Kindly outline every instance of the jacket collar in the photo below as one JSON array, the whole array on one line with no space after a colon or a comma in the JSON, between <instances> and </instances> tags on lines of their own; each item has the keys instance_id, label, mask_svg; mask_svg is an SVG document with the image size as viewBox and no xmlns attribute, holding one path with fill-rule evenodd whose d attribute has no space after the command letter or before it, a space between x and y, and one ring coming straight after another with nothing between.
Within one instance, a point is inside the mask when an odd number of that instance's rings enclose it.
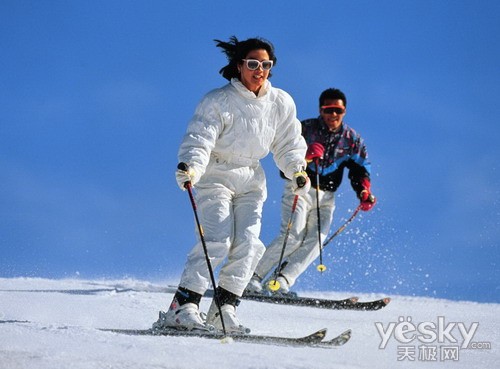
<instances>
[{"instance_id":1,"label":"jacket collar","mask_svg":"<svg viewBox=\"0 0 500 369\"><path fill-rule=\"evenodd\" d=\"M239 92L246 97L253 98L259 98L267 94L267 93L271 88L272 86L269 80L266 80L265 82L259 91L258 95L257 96L251 91L246 88L241 82L238 78L232 78L230 82L237 90Z\"/></svg>"},{"instance_id":2,"label":"jacket collar","mask_svg":"<svg viewBox=\"0 0 500 369\"><path fill-rule=\"evenodd\" d=\"M318 120L320 123L320 129L326 134L331 134L335 136L340 135L344 132L345 128L345 123L342 121L341 125L338 130L334 132L330 131L327 125L321 116L318 116Z\"/></svg>"}]
</instances>

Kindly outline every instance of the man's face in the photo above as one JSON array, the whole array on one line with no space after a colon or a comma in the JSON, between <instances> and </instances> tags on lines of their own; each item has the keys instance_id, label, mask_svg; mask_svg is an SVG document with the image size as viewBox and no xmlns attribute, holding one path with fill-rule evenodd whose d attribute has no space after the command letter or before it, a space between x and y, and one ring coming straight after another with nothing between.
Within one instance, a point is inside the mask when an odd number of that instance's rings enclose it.
<instances>
[{"instance_id":1,"label":"man's face","mask_svg":"<svg viewBox=\"0 0 500 369\"><path fill-rule=\"evenodd\" d=\"M331 131L335 131L341 126L344 116L346 112L346 109L342 100L340 99L326 99L323 106L320 109L320 114L326 124Z\"/></svg>"}]
</instances>

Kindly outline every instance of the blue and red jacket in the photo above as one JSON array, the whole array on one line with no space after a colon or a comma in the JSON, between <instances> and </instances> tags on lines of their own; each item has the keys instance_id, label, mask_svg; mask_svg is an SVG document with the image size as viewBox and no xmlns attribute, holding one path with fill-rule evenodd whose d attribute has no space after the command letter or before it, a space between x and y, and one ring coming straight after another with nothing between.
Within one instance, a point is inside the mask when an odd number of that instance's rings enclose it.
<instances>
[{"instance_id":1,"label":"blue and red jacket","mask_svg":"<svg viewBox=\"0 0 500 369\"><path fill-rule=\"evenodd\" d=\"M370 177L371 164L368 160L368 154L362 138L357 132L342 122L341 129L337 132L331 132L321 117L302 121L302 134L308 145L315 142L321 143L325 149L323 159L319 159L319 186L321 190L335 192L341 184L345 167L348 169L348 177L354 190L358 196L360 192L365 188L361 186L361 180L364 178L369 181ZM316 186L316 166L313 161L307 165L306 171L311 181L312 188Z\"/></svg>"}]
</instances>

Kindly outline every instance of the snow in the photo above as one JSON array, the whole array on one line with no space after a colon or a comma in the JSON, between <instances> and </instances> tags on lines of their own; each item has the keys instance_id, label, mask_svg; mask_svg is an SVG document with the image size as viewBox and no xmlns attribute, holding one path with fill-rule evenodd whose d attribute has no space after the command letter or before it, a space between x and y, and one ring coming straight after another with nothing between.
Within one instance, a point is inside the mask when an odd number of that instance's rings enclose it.
<instances>
[{"instance_id":1,"label":"snow","mask_svg":"<svg viewBox=\"0 0 500 369\"><path fill-rule=\"evenodd\" d=\"M32 278L0 278L0 368L66 369L129 368L221 369L270 368L274 369L325 368L494 368L500 365L500 351L497 346L500 328L500 304L487 304L401 296L392 296L392 301L385 309L371 312L326 310L243 301L238 309L239 318L257 334L301 336L321 328L328 328L330 338L351 327L353 333L352 339L344 346L332 349L286 347L236 342L224 344L219 341L199 338L172 337L129 336L101 331L95 328L149 328L157 318L158 309L166 309L173 295L163 290L169 283L154 283L130 279L120 280L87 280L73 279L55 280ZM393 333L386 348L379 348L382 342L376 323L387 333L390 326L397 328L393 332L404 332L400 316L408 329L425 322L438 324L439 318L448 324L461 322L468 329L479 323L471 342L481 344L483 349L460 349L458 360L443 360L439 351L447 347L458 347L463 341L458 324L450 325L448 334L443 342L431 342L426 345L437 350L437 361L417 356L423 343L416 339L407 343L398 342ZM353 293L299 291L303 295L327 298L346 298ZM415 349L414 361L398 361L403 345ZM384 297L377 294L359 295L361 301ZM201 309L207 311L210 299L202 299ZM407 330L405 337L412 337L415 332ZM449 337L456 338L458 342L451 342Z\"/></svg>"}]
</instances>

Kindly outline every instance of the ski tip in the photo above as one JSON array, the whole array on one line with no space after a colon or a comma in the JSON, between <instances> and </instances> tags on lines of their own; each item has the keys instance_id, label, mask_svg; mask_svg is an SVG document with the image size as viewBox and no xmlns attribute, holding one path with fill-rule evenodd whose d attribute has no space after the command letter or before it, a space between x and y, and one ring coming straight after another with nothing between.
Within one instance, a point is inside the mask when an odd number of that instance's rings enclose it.
<instances>
[{"instance_id":1,"label":"ski tip","mask_svg":"<svg viewBox=\"0 0 500 369\"><path fill-rule=\"evenodd\" d=\"M312 339L321 341L322 340L326 337L327 333L327 328L323 328L313 333L308 336L299 339L302 340L307 340Z\"/></svg>"},{"instance_id":2,"label":"ski tip","mask_svg":"<svg viewBox=\"0 0 500 369\"><path fill-rule=\"evenodd\" d=\"M352 333L351 329L348 329L334 338L328 341L324 341L324 345L325 344L329 346L341 346L348 342L351 338Z\"/></svg>"},{"instance_id":3,"label":"ski tip","mask_svg":"<svg viewBox=\"0 0 500 369\"><path fill-rule=\"evenodd\" d=\"M342 337L345 342L344 343L348 341L348 339L349 341L352 335L352 331L353 330L349 329L347 330L342 333L341 333L340 337Z\"/></svg>"},{"instance_id":4,"label":"ski tip","mask_svg":"<svg viewBox=\"0 0 500 369\"><path fill-rule=\"evenodd\" d=\"M324 329L321 329L314 333L313 336L322 337L320 338L325 338L327 334L327 328L322 328Z\"/></svg>"},{"instance_id":5,"label":"ski tip","mask_svg":"<svg viewBox=\"0 0 500 369\"><path fill-rule=\"evenodd\" d=\"M391 298L387 297L383 298L382 301L383 301L385 305L387 305L391 302Z\"/></svg>"}]
</instances>

